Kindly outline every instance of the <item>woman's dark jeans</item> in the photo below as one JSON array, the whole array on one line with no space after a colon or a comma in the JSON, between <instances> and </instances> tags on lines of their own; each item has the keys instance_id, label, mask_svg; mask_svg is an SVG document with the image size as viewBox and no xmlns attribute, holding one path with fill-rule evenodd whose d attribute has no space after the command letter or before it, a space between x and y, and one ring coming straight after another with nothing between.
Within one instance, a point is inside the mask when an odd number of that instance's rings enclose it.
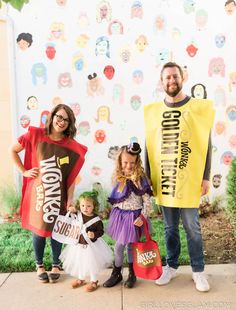
<instances>
[{"instance_id":1,"label":"woman's dark jeans","mask_svg":"<svg viewBox=\"0 0 236 310\"><path fill-rule=\"evenodd\" d=\"M46 238L44 237L42 237L33 233L33 243L34 253L37 266L38 265L42 265L43 263L44 250L45 248L46 242ZM58 265L60 265L61 262L59 258L60 254L61 254L62 244L55 240L51 238L51 240L50 240L52 252L53 264Z\"/></svg>"}]
</instances>

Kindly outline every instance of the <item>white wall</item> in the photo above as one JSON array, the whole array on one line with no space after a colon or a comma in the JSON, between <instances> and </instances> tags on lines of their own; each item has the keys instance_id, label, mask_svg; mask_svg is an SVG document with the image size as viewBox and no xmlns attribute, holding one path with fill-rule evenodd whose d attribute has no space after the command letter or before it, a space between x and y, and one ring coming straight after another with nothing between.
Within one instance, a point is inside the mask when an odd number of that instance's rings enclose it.
<instances>
[{"instance_id":1,"label":"white wall","mask_svg":"<svg viewBox=\"0 0 236 310\"><path fill-rule=\"evenodd\" d=\"M212 187L213 196L224 193L225 179L229 165L224 163L222 158L235 156L236 144L235 128L236 110L236 83L230 82L230 73L236 74L236 47L235 42L236 26L236 11L229 15L224 8L225 1L201 0L145 0L141 1L119 0L102 1L88 0L70 0L64 1L48 0L31 0L20 13L12 9L8 12L15 24L15 40L20 33L31 33L34 43L27 49L22 51L15 42L15 66L17 77L16 102L18 123L16 125L19 136L27 130L20 125L20 119L24 114L30 119L30 125L39 126L42 111L51 109L56 101L56 97L73 108L75 103L80 105L80 111L76 116L79 129L77 140L88 146L89 150L85 165L81 172L78 191L90 188L93 182L101 182L105 188L110 188L110 178L113 167L113 160L108 157L109 147L125 145L131 140L136 140L144 146L143 105L163 98L163 93L158 85L161 66L167 61L172 60L186 68L186 76L185 91L190 95L192 86L198 83L203 83L207 90L207 98L215 100L216 118L212 133L213 141L213 157L212 176L219 173L222 177L220 188ZM91 96L87 90L88 76L95 72L101 83L101 90ZM103 36L108 38L110 48L106 55L96 55L96 40ZM123 34L109 34L110 23L115 20L121 21L123 28ZM98 8L102 2L112 10L106 19L99 20ZM33 66L38 63L47 71L43 77L33 77L31 73ZM62 87L58 81L59 75L66 72L70 73L71 81L67 87ZM36 110L27 110L27 99L34 95L39 102ZM111 64L115 69L115 75L110 81L103 73L104 67ZM54 59L48 59L45 51L48 44L54 45L56 52ZM136 41L143 34L147 40L146 48L142 51L138 49ZM106 137L103 143L98 143L95 137L96 130L104 130ZM99 120L95 121L100 106L107 106L109 117L100 115ZM192 43L197 49L196 54L189 55L186 49ZM132 78L135 70L142 70L143 80ZM78 43L79 35L86 35L88 39L84 45ZM132 96L140 96L141 103L131 104ZM100 168L100 176L93 175L94 167ZM158 16L162 20L158 28L154 25ZM89 129L79 126L85 121L89 123ZM76 60L83 64L79 69L74 66ZM130 54L126 63L120 56ZM59 29L53 33L50 27L58 27L59 22ZM223 37L219 40L214 38L219 35ZM225 44L220 42L225 36ZM112 28L117 30L118 24Z\"/></svg>"}]
</instances>

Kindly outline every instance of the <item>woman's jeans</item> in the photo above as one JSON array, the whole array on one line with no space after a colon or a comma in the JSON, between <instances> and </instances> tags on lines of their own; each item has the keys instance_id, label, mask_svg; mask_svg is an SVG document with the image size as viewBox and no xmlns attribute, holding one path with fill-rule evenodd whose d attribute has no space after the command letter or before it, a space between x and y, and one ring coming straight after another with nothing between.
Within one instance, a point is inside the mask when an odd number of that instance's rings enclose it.
<instances>
[{"instance_id":1,"label":"woman's jeans","mask_svg":"<svg viewBox=\"0 0 236 310\"><path fill-rule=\"evenodd\" d=\"M45 249L46 242L46 238L44 237L42 237L33 233L33 243L34 251L36 262L36 264L40 265L43 264L44 249ZM53 264L58 265L61 263L59 257L61 253L62 245L63 244L51 238L51 240L50 240L52 252Z\"/></svg>"},{"instance_id":2,"label":"woman's jeans","mask_svg":"<svg viewBox=\"0 0 236 310\"><path fill-rule=\"evenodd\" d=\"M181 218L186 234L187 238L188 250L190 258L191 267L193 272L202 272L204 269L204 264L203 245L202 240L201 229L199 221L199 214L197 208L178 208L162 207L162 211L164 219L165 231L165 237L167 252L167 256L166 261L169 266L173 268L177 269L179 265L178 258L179 258L181 245L180 246L179 226L179 222L180 218Z\"/></svg>"}]
</instances>

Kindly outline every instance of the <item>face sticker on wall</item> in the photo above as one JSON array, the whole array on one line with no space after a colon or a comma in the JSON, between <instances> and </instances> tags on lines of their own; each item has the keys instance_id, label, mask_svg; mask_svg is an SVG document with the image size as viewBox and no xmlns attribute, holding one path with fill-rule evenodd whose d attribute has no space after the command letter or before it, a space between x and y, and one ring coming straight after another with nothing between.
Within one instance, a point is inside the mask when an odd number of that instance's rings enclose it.
<instances>
[{"instance_id":1,"label":"face sticker on wall","mask_svg":"<svg viewBox=\"0 0 236 310\"><path fill-rule=\"evenodd\" d=\"M110 108L107 106L100 106L97 111L97 118L96 116L95 120L97 123L103 121L109 123L107 124L112 124L112 121L110 119Z\"/></svg>"},{"instance_id":2,"label":"face sticker on wall","mask_svg":"<svg viewBox=\"0 0 236 310\"><path fill-rule=\"evenodd\" d=\"M129 48L123 48L120 53L121 61L124 63L128 63L131 59L131 52Z\"/></svg>"},{"instance_id":3,"label":"face sticker on wall","mask_svg":"<svg viewBox=\"0 0 236 310\"><path fill-rule=\"evenodd\" d=\"M171 32L172 36L172 39L175 41L179 41L181 37L181 32L179 28L175 27L171 29L173 30Z\"/></svg>"},{"instance_id":4,"label":"face sticker on wall","mask_svg":"<svg viewBox=\"0 0 236 310\"><path fill-rule=\"evenodd\" d=\"M36 97L34 96L30 96L29 98L28 96L27 103L27 109L30 110L34 110L38 109L38 101Z\"/></svg>"},{"instance_id":5,"label":"face sticker on wall","mask_svg":"<svg viewBox=\"0 0 236 310\"><path fill-rule=\"evenodd\" d=\"M212 77L213 74L217 75L221 75L219 76L224 77L225 75L225 68L224 59L220 57L216 58L212 58L210 61L208 71L208 76L211 77Z\"/></svg>"},{"instance_id":6,"label":"face sticker on wall","mask_svg":"<svg viewBox=\"0 0 236 310\"><path fill-rule=\"evenodd\" d=\"M143 74L142 70L138 70L138 69L134 71L133 72L132 76L133 78L133 82L136 84L141 84L143 81Z\"/></svg>"},{"instance_id":7,"label":"face sticker on wall","mask_svg":"<svg viewBox=\"0 0 236 310\"><path fill-rule=\"evenodd\" d=\"M229 139L229 144L231 148L236 148L236 135L232 135Z\"/></svg>"},{"instance_id":8,"label":"face sticker on wall","mask_svg":"<svg viewBox=\"0 0 236 310\"><path fill-rule=\"evenodd\" d=\"M232 161L234 156L232 152L231 151L227 151L223 153L221 157L221 163L222 163L228 166L229 165L230 165Z\"/></svg>"},{"instance_id":9,"label":"face sticker on wall","mask_svg":"<svg viewBox=\"0 0 236 310\"><path fill-rule=\"evenodd\" d=\"M148 45L148 42L146 36L144 35L140 35L135 41L136 47L138 51L142 53L142 51L143 53Z\"/></svg>"},{"instance_id":10,"label":"face sticker on wall","mask_svg":"<svg viewBox=\"0 0 236 310\"><path fill-rule=\"evenodd\" d=\"M112 97L113 103L123 104L124 102L124 89L123 85L119 84L115 84L113 87L113 92Z\"/></svg>"},{"instance_id":11,"label":"face sticker on wall","mask_svg":"<svg viewBox=\"0 0 236 310\"><path fill-rule=\"evenodd\" d=\"M109 158L115 161L120 149L119 146L111 146L109 149L108 154L108 158Z\"/></svg>"},{"instance_id":12,"label":"face sticker on wall","mask_svg":"<svg viewBox=\"0 0 236 310\"><path fill-rule=\"evenodd\" d=\"M78 19L79 29L83 29L86 30L88 28L89 24L89 20L86 12L82 12L79 16Z\"/></svg>"},{"instance_id":13,"label":"face sticker on wall","mask_svg":"<svg viewBox=\"0 0 236 310\"><path fill-rule=\"evenodd\" d=\"M229 119L229 120L234 121L236 120L236 105L231 105L226 109L226 113Z\"/></svg>"},{"instance_id":14,"label":"face sticker on wall","mask_svg":"<svg viewBox=\"0 0 236 310\"><path fill-rule=\"evenodd\" d=\"M183 81L185 84L188 80L188 75L189 77L188 73L188 69L186 65L184 65L183 67L182 65L183 77Z\"/></svg>"},{"instance_id":15,"label":"face sticker on wall","mask_svg":"<svg viewBox=\"0 0 236 310\"><path fill-rule=\"evenodd\" d=\"M114 20L109 24L108 29L108 34L111 35L119 35L124 33L123 26L123 25L120 21L116 20Z\"/></svg>"},{"instance_id":16,"label":"face sticker on wall","mask_svg":"<svg viewBox=\"0 0 236 310\"><path fill-rule=\"evenodd\" d=\"M41 112L40 121L40 128L45 128L45 123L46 125L47 118L50 112L46 110L45 110Z\"/></svg>"},{"instance_id":17,"label":"face sticker on wall","mask_svg":"<svg viewBox=\"0 0 236 310\"><path fill-rule=\"evenodd\" d=\"M90 38L85 34L80 34L76 41L76 42L80 48L86 48L89 40Z\"/></svg>"},{"instance_id":18,"label":"face sticker on wall","mask_svg":"<svg viewBox=\"0 0 236 310\"><path fill-rule=\"evenodd\" d=\"M22 115L20 118L20 124L22 127L23 128L27 128L30 124L30 120L29 116L25 115Z\"/></svg>"},{"instance_id":19,"label":"face sticker on wall","mask_svg":"<svg viewBox=\"0 0 236 310\"><path fill-rule=\"evenodd\" d=\"M236 6L236 2L233 0L227 0L225 3L225 11L227 14L228 15L232 15L234 13Z\"/></svg>"},{"instance_id":20,"label":"face sticker on wall","mask_svg":"<svg viewBox=\"0 0 236 310\"><path fill-rule=\"evenodd\" d=\"M143 15L143 9L141 1L134 1L131 8L131 19L133 18L137 18L142 19Z\"/></svg>"},{"instance_id":21,"label":"face sticker on wall","mask_svg":"<svg viewBox=\"0 0 236 310\"><path fill-rule=\"evenodd\" d=\"M235 72L231 72L229 76L229 91L231 92L235 90L236 90L236 72L234 71Z\"/></svg>"},{"instance_id":22,"label":"face sticker on wall","mask_svg":"<svg viewBox=\"0 0 236 310\"><path fill-rule=\"evenodd\" d=\"M207 97L207 93L206 88L203 84L199 83L192 86L191 91L191 95L193 98L200 99L206 99Z\"/></svg>"},{"instance_id":23,"label":"face sticker on wall","mask_svg":"<svg viewBox=\"0 0 236 310\"><path fill-rule=\"evenodd\" d=\"M72 87L72 83L71 74L68 72L64 72L66 73L61 73L58 77L58 88L66 88L66 87L70 88Z\"/></svg>"},{"instance_id":24,"label":"face sticker on wall","mask_svg":"<svg viewBox=\"0 0 236 310\"><path fill-rule=\"evenodd\" d=\"M50 30L50 34L49 39L50 41L57 40L65 41L64 30L64 23L55 22L51 24Z\"/></svg>"},{"instance_id":25,"label":"face sticker on wall","mask_svg":"<svg viewBox=\"0 0 236 310\"><path fill-rule=\"evenodd\" d=\"M110 80L114 77L115 70L113 66L109 65L108 65L104 68L103 72L107 79Z\"/></svg>"},{"instance_id":26,"label":"face sticker on wall","mask_svg":"<svg viewBox=\"0 0 236 310\"><path fill-rule=\"evenodd\" d=\"M84 56L80 53L76 53L73 57L73 61L72 59L74 69L78 71L83 71L85 67L85 65Z\"/></svg>"},{"instance_id":27,"label":"face sticker on wall","mask_svg":"<svg viewBox=\"0 0 236 310\"><path fill-rule=\"evenodd\" d=\"M33 65L31 71L33 85L37 85L37 83L42 82L44 84L48 83L47 82L47 71L46 66L42 63L37 63Z\"/></svg>"},{"instance_id":28,"label":"face sticker on wall","mask_svg":"<svg viewBox=\"0 0 236 310\"><path fill-rule=\"evenodd\" d=\"M134 143L138 143L138 138L134 136L130 138L130 144Z\"/></svg>"},{"instance_id":29,"label":"face sticker on wall","mask_svg":"<svg viewBox=\"0 0 236 310\"><path fill-rule=\"evenodd\" d=\"M17 38L17 40L16 38L17 44L21 50L25 51L26 50L32 45L33 39L31 34L29 33L20 33Z\"/></svg>"},{"instance_id":30,"label":"face sticker on wall","mask_svg":"<svg viewBox=\"0 0 236 310\"><path fill-rule=\"evenodd\" d=\"M183 3L184 12L187 14L189 14L195 11L195 9L196 1L194 0L184 0Z\"/></svg>"},{"instance_id":31,"label":"face sticker on wall","mask_svg":"<svg viewBox=\"0 0 236 310\"><path fill-rule=\"evenodd\" d=\"M166 20L165 16L161 15L159 15L155 18L154 23L154 33L159 33L163 34L166 30Z\"/></svg>"},{"instance_id":32,"label":"face sticker on wall","mask_svg":"<svg viewBox=\"0 0 236 310\"><path fill-rule=\"evenodd\" d=\"M100 129L101 130L97 130L95 133L95 144L96 142L100 144L106 141L105 138L106 140L106 135L105 131Z\"/></svg>"},{"instance_id":33,"label":"face sticker on wall","mask_svg":"<svg viewBox=\"0 0 236 310\"><path fill-rule=\"evenodd\" d=\"M216 122L215 126L215 130L214 131L215 135L220 135L224 134L225 136L226 132L226 126L225 122L221 121L217 121L219 122Z\"/></svg>"},{"instance_id":34,"label":"face sticker on wall","mask_svg":"<svg viewBox=\"0 0 236 310\"><path fill-rule=\"evenodd\" d=\"M188 45L186 49L187 52L190 57L194 57L196 54L198 50L198 48L192 43Z\"/></svg>"},{"instance_id":35,"label":"face sticker on wall","mask_svg":"<svg viewBox=\"0 0 236 310\"><path fill-rule=\"evenodd\" d=\"M111 16L112 12L111 6L109 2L103 0L98 3L96 13L96 19L98 23L100 23L104 20L109 22L111 20Z\"/></svg>"},{"instance_id":36,"label":"face sticker on wall","mask_svg":"<svg viewBox=\"0 0 236 310\"><path fill-rule=\"evenodd\" d=\"M171 61L172 57L172 55L171 51L165 48L161 48L163 49L159 49L158 52L156 59L157 59L157 66L164 65L164 63Z\"/></svg>"},{"instance_id":37,"label":"face sticker on wall","mask_svg":"<svg viewBox=\"0 0 236 310\"><path fill-rule=\"evenodd\" d=\"M97 56L99 55L104 56L108 56L106 57L110 58L109 41L107 37L105 36L100 36L102 37L98 37L96 41L95 55Z\"/></svg>"},{"instance_id":38,"label":"face sticker on wall","mask_svg":"<svg viewBox=\"0 0 236 310\"><path fill-rule=\"evenodd\" d=\"M81 110L80 105L79 103L71 103L70 106L72 110L73 111L75 116L78 116Z\"/></svg>"},{"instance_id":39,"label":"face sticker on wall","mask_svg":"<svg viewBox=\"0 0 236 310\"><path fill-rule=\"evenodd\" d=\"M101 175L102 170L100 166L95 164L95 165L92 166L91 170L91 174L95 175L93 176L97 176Z\"/></svg>"},{"instance_id":40,"label":"face sticker on wall","mask_svg":"<svg viewBox=\"0 0 236 310\"><path fill-rule=\"evenodd\" d=\"M52 101L53 106L55 106L59 104L63 104L63 100L58 96L57 96L53 98Z\"/></svg>"},{"instance_id":41,"label":"face sticker on wall","mask_svg":"<svg viewBox=\"0 0 236 310\"><path fill-rule=\"evenodd\" d=\"M102 82L100 78L98 78L96 73L95 73L88 75L87 90L87 92L88 96L92 96L92 97L96 95L103 95L104 93L104 89L102 85Z\"/></svg>"},{"instance_id":42,"label":"face sticker on wall","mask_svg":"<svg viewBox=\"0 0 236 310\"><path fill-rule=\"evenodd\" d=\"M67 2L67 0L56 0L56 3L60 6L65 6Z\"/></svg>"},{"instance_id":43,"label":"face sticker on wall","mask_svg":"<svg viewBox=\"0 0 236 310\"><path fill-rule=\"evenodd\" d=\"M214 92L214 102L216 106L220 105L225 106L226 104L226 94L224 88L220 86L217 86L217 87Z\"/></svg>"},{"instance_id":44,"label":"face sticker on wall","mask_svg":"<svg viewBox=\"0 0 236 310\"><path fill-rule=\"evenodd\" d=\"M200 9L196 11L195 20L197 28L197 30L201 31L205 29L208 19L208 15L207 11L204 10L204 9Z\"/></svg>"},{"instance_id":45,"label":"face sticker on wall","mask_svg":"<svg viewBox=\"0 0 236 310\"><path fill-rule=\"evenodd\" d=\"M131 97L130 102L131 106L134 111L136 111L140 108L141 104L141 97L137 95L135 95Z\"/></svg>"},{"instance_id":46,"label":"face sticker on wall","mask_svg":"<svg viewBox=\"0 0 236 310\"><path fill-rule=\"evenodd\" d=\"M225 35L221 34L217 34L215 37L215 44L217 48L222 48L225 44L226 39Z\"/></svg>"},{"instance_id":47,"label":"face sticker on wall","mask_svg":"<svg viewBox=\"0 0 236 310\"><path fill-rule=\"evenodd\" d=\"M51 43L48 43L46 46L46 50L45 52L48 58L49 59L51 60L55 58L56 51L55 48L55 44Z\"/></svg>"},{"instance_id":48,"label":"face sticker on wall","mask_svg":"<svg viewBox=\"0 0 236 310\"><path fill-rule=\"evenodd\" d=\"M90 125L88 121L81 121L78 125L78 134L81 134L83 136L87 136L90 132Z\"/></svg>"},{"instance_id":49,"label":"face sticker on wall","mask_svg":"<svg viewBox=\"0 0 236 310\"><path fill-rule=\"evenodd\" d=\"M212 179L212 183L214 188L219 188L221 184L221 180L222 176L221 174L215 174Z\"/></svg>"}]
</instances>

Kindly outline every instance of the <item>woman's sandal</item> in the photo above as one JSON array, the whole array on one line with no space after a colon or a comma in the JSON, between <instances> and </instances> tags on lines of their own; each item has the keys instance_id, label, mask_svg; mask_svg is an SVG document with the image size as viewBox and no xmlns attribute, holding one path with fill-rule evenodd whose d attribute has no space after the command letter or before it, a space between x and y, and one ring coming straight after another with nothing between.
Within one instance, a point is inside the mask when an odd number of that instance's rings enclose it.
<instances>
[{"instance_id":1,"label":"woman's sandal","mask_svg":"<svg viewBox=\"0 0 236 310\"><path fill-rule=\"evenodd\" d=\"M98 287L98 281L94 282L91 282L87 285L85 289L87 292L91 292L95 291Z\"/></svg>"},{"instance_id":2,"label":"woman's sandal","mask_svg":"<svg viewBox=\"0 0 236 310\"><path fill-rule=\"evenodd\" d=\"M71 284L72 288L74 289L82 286L86 284L85 280L76 279L72 281Z\"/></svg>"},{"instance_id":3,"label":"woman's sandal","mask_svg":"<svg viewBox=\"0 0 236 310\"><path fill-rule=\"evenodd\" d=\"M44 268L44 265L36 265L37 275L38 279L43 283L47 283L49 282L49 278L47 273ZM43 272L39 273L38 273L40 268L44 270Z\"/></svg>"},{"instance_id":4,"label":"woman's sandal","mask_svg":"<svg viewBox=\"0 0 236 310\"><path fill-rule=\"evenodd\" d=\"M59 265L53 264L52 266L52 270L49 274L48 276L49 278L50 283L53 283L57 282L57 281L60 277L60 271L63 270L60 264ZM58 272L54 270L57 269L58 271Z\"/></svg>"}]
</instances>

